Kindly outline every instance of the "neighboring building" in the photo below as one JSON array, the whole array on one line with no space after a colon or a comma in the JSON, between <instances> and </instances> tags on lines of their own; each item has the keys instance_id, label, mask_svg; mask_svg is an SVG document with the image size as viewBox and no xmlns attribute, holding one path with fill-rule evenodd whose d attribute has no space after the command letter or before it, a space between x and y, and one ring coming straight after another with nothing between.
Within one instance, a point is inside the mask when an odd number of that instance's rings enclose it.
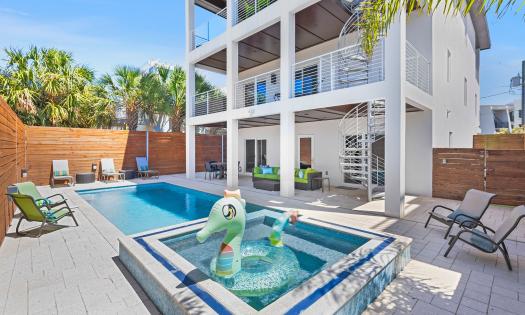
<instances>
[{"instance_id":1,"label":"neighboring building","mask_svg":"<svg viewBox=\"0 0 525 315\"><path fill-rule=\"evenodd\" d=\"M472 147L472 137L479 129L479 51L491 47L485 16L476 14L445 17L438 8L432 17L412 13L409 18L404 12L377 45L374 54L368 59L360 49L356 26L359 16L356 6L360 1L331 0L273 0L269 1L237 0L186 0L187 66L187 177L195 176L195 129L204 126L221 126L227 128L227 182L229 187L238 187L238 161L245 173L261 163L280 167L280 193L284 196L294 196L294 168L308 165L329 175L333 186L368 187L370 197L383 190L386 201L386 214L403 217L405 194L432 195L432 147ZM226 101L223 94L214 92L194 96L196 67L223 73L226 77ZM195 35L195 7L218 13L212 20L227 16L226 28L222 33L211 27L219 36Z\"/></svg>"},{"instance_id":2,"label":"neighboring building","mask_svg":"<svg viewBox=\"0 0 525 315\"><path fill-rule=\"evenodd\" d=\"M511 103L504 105L482 105L480 112L480 126L482 134L494 134L500 129L507 129L511 130L522 125L522 115L521 100L519 99Z\"/></svg>"}]
</instances>

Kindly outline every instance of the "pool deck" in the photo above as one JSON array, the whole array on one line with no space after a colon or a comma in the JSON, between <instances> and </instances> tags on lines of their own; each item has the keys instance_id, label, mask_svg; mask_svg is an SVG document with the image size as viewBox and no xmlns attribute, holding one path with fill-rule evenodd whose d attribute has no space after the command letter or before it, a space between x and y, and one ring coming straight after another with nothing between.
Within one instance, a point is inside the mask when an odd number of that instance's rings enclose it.
<instances>
[{"instance_id":1,"label":"pool deck","mask_svg":"<svg viewBox=\"0 0 525 315\"><path fill-rule=\"evenodd\" d=\"M379 201L366 203L359 191L336 189L323 193L297 191L295 198L284 198L275 193L251 189L248 177L240 180L243 196L247 202L284 209L298 209L310 216L413 238L411 251L412 259L405 269L369 307L365 314L522 314L525 309L525 221L520 224L507 243L514 270L509 272L501 255L483 253L458 243L447 259L442 255L448 246L443 238L444 228L436 222L427 229L423 227L427 212L434 204L457 205L456 201L439 199L407 197L407 217L401 220L385 217L382 213L383 202ZM137 180L110 184L100 183L81 185L71 188L38 187L43 194L62 192L77 206L76 216L80 226L59 228L46 231L40 238L15 236L14 229L18 219L16 214L8 235L0 248L0 314L158 314L156 308L118 260L117 238L124 235L73 191L77 189L87 189L162 181L221 195L224 188L224 181L187 180L183 175L162 176L159 180ZM496 229L510 211L509 207L491 206L482 220ZM63 223L73 225L73 221L67 217ZM35 226L23 223L22 228Z\"/></svg>"}]
</instances>

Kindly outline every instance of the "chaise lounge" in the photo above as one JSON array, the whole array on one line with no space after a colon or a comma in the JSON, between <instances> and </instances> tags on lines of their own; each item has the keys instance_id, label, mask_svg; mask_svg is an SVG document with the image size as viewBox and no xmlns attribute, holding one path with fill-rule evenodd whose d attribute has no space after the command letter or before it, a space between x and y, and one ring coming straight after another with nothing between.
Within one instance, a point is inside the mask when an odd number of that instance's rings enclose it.
<instances>
[{"instance_id":1,"label":"chaise lounge","mask_svg":"<svg viewBox=\"0 0 525 315\"><path fill-rule=\"evenodd\" d=\"M280 181L280 167L254 167L252 174L252 180L255 188L267 190L277 190L278 184ZM313 178L322 177L322 172L319 172L311 168L306 169L295 169L294 180L296 189L305 190L316 190L321 188L321 181L314 181Z\"/></svg>"}]
</instances>

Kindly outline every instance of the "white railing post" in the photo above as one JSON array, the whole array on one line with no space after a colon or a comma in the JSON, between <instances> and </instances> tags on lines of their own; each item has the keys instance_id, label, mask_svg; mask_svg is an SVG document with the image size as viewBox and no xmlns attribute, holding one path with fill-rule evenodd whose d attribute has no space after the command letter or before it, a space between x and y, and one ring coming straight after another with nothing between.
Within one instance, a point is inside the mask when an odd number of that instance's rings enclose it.
<instances>
[{"instance_id":1,"label":"white railing post","mask_svg":"<svg viewBox=\"0 0 525 315\"><path fill-rule=\"evenodd\" d=\"M254 15L258 13L258 0L255 0Z\"/></svg>"},{"instance_id":2,"label":"white railing post","mask_svg":"<svg viewBox=\"0 0 525 315\"><path fill-rule=\"evenodd\" d=\"M207 91L206 94L206 114L209 114L209 95L210 91Z\"/></svg>"},{"instance_id":3,"label":"white railing post","mask_svg":"<svg viewBox=\"0 0 525 315\"><path fill-rule=\"evenodd\" d=\"M335 72L333 60L333 54L331 54L330 57L330 78L331 82L330 87L330 91L334 91L335 83L334 85L335 79Z\"/></svg>"}]
</instances>

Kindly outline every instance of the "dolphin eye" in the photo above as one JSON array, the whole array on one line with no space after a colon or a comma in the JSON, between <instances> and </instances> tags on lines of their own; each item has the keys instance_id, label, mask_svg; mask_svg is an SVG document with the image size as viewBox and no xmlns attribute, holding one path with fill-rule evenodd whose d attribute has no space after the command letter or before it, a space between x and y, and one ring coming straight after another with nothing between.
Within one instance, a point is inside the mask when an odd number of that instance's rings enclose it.
<instances>
[{"instance_id":1,"label":"dolphin eye","mask_svg":"<svg viewBox=\"0 0 525 315\"><path fill-rule=\"evenodd\" d=\"M223 216L228 220L229 220L233 219L236 215L236 208L232 205L230 204L222 206L222 210Z\"/></svg>"}]
</instances>

